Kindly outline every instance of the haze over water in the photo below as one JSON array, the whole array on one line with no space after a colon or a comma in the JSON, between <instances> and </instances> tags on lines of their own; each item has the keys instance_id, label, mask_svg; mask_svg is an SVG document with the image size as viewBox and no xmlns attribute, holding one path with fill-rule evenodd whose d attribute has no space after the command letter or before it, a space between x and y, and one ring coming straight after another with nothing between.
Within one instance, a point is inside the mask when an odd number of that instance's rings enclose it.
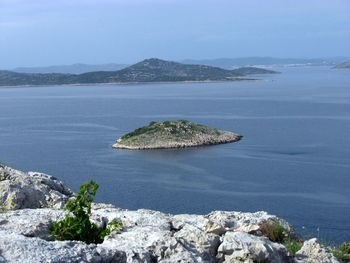
<instances>
[{"instance_id":1,"label":"haze over water","mask_svg":"<svg viewBox=\"0 0 350 263\"><path fill-rule=\"evenodd\" d=\"M259 211L264 210L284 218L302 232L315 235L318 227L322 238L345 242L350 231L350 135L350 75L348 70L333 70L328 67L296 67L292 68L275 68L284 73L260 77L271 81L251 82L202 83L151 84L139 85L71 86L6 88L0 88L0 160L18 169L39 171L54 175L76 190L80 184L92 179L101 184L96 200L130 209L147 208L173 213L207 213L213 210ZM183 119L235 132L244 136L241 142L215 146L176 150L135 151L112 149L111 145L120 136L152 121L172 120Z\"/></svg>"}]
</instances>

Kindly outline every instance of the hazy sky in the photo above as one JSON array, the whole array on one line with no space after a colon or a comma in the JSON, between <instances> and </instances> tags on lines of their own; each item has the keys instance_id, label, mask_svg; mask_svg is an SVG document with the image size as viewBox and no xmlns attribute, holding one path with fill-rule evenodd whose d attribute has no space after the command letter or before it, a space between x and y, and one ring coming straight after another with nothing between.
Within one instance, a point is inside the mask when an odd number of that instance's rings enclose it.
<instances>
[{"instance_id":1,"label":"hazy sky","mask_svg":"<svg viewBox=\"0 0 350 263\"><path fill-rule=\"evenodd\" d=\"M19 66L39 66L59 64L86 63L96 64L112 62L119 63L131 63L145 58L156 57L172 60L227 57L258 56L293 57L317 57L350 56L350 0L139 0L0 0L0 68L11 68Z\"/></svg>"}]
</instances>

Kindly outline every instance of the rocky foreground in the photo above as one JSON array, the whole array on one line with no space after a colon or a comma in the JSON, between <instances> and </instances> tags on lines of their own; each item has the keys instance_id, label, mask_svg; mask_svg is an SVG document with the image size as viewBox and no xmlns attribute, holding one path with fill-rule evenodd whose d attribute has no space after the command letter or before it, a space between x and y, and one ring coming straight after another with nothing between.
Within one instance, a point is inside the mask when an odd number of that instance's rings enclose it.
<instances>
[{"instance_id":1,"label":"rocky foreground","mask_svg":"<svg viewBox=\"0 0 350 263\"><path fill-rule=\"evenodd\" d=\"M152 149L181 148L221 144L239 141L243 137L235 133L228 131L221 130L199 124L192 123L186 120L177 120L175 121L152 122L147 126L139 128L134 131L124 135L120 138L117 141L113 146L115 148L129 149L133 150Z\"/></svg>"},{"instance_id":2,"label":"rocky foreground","mask_svg":"<svg viewBox=\"0 0 350 263\"><path fill-rule=\"evenodd\" d=\"M200 262L217 263L224 262L228 263L243 262L247 263L268 262L272 263L287 262L304 263L308 262L315 263L339 262L328 249L319 244L315 238L305 241L301 249L293 256L284 245L270 241L267 237L262 236L260 227L263 222L280 222L290 234L296 236L291 227L285 221L265 212L246 213L238 212L214 211L207 215L196 215L184 214L174 215L143 209L134 211L118 208L112 205L104 204L93 204L91 220L98 225L103 225L114 220L122 221L125 229L121 232L115 232L105 238L104 243L88 245L79 241L54 241L50 233L53 222L63 219L66 213L62 208L67 200L74 197L74 193L59 180L49 175L33 172L26 173L4 166L0 165L0 246L0 262L37 262L108 262L149 263L159 262L168 263L183 263Z\"/></svg>"}]
</instances>

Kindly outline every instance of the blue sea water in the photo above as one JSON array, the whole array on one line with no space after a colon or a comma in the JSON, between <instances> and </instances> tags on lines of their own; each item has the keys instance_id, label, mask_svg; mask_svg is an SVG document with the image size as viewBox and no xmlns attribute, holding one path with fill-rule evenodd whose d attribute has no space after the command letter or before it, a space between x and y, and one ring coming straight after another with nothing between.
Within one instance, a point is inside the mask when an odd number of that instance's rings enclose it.
<instances>
[{"instance_id":1,"label":"blue sea water","mask_svg":"<svg viewBox=\"0 0 350 263\"><path fill-rule=\"evenodd\" d=\"M95 200L130 209L147 208L173 213L207 213L213 210L267 211L284 218L306 235L313 235L337 242L348 240L350 232L350 70L333 70L327 67L295 67L291 68L277 68L283 74L258 76L268 81L250 82L153 84L125 85L0 88L0 160L18 169L39 171L54 175L77 191L80 184L92 179L101 185ZM114 141L122 135L152 121L172 120L183 119L235 132L244 136L241 142L214 146L175 150L130 151L110 148Z\"/></svg>"}]
</instances>

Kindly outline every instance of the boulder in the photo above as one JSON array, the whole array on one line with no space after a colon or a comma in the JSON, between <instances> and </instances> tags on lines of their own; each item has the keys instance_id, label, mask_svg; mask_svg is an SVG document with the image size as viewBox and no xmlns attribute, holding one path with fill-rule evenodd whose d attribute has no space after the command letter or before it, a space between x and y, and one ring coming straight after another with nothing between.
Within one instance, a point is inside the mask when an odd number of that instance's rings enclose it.
<instances>
[{"instance_id":1,"label":"boulder","mask_svg":"<svg viewBox=\"0 0 350 263\"><path fill-rule=\"evenodd\" d=\"M301 249L296 253L295 258L295 262L298 263L320 263L318 262L327 263L340 263L333 255L331 251L326 247L319 244L316 238L314 238L307 241L305 241Z\"/></svg>"},{"instance_id":2,"label":"boulder","mask_svg":"<svg viewBox=\"0 0 350 263\"><path fill-rule=\"evenodd\" d=\"M274 243L269 240L265 237L260 237L246 233L242 232L228 232L222 237L222 242L218 248L218 253L217 257L226 263L242 262L247 263L261 262L278 263L282 263L291 262L291 257L288 251L282 244Z\"/></svg>"},{"instance_id":3,"label":"boulder","mask_svg":"<svg viewBox=\"0 0 350 263\"><path fill-rule=\"evenodd\" d=\"M62 210L44 209L23 209L19 210L10 211L5 213L0 213L0 230L14 233L28 237L36 237L41 238L47 240L54 240L50 233L53 223L59 220L63 219L66 213Z\"/></svg>"},{"instance_id":4,"label":"boulder","mask_svg":"<svg viewBox=\"0 0 350 263\"><path fill-rule=\"evenodd\" d=\"M107 251L103 249L98 249L96 245L88 245L79 241L48 241L35 237L30 238L13 232L0 230L0 263L10 263L14 262L27 263L48 262L53 263L67 263L80 262L99 263L116 262L121 263L126 262L126 257L124 252L118 250L117 248L112 251Z\"/></svg>"},{"instance_id":5,"label":"boulder","mask_svg":"<svg viewBox=\"0 0 350 263\"><path fill-rule=\"evenodd\" d=\"M69 188L65 186L63 182L52 176L41 173L32 172L26 173L17 170L4 165L0 164L0 211L4 211L27 208L35 208L50 207L59 209L64 207L65 203L73 196L73 192Z\"/></svg>"}]
</instances>

